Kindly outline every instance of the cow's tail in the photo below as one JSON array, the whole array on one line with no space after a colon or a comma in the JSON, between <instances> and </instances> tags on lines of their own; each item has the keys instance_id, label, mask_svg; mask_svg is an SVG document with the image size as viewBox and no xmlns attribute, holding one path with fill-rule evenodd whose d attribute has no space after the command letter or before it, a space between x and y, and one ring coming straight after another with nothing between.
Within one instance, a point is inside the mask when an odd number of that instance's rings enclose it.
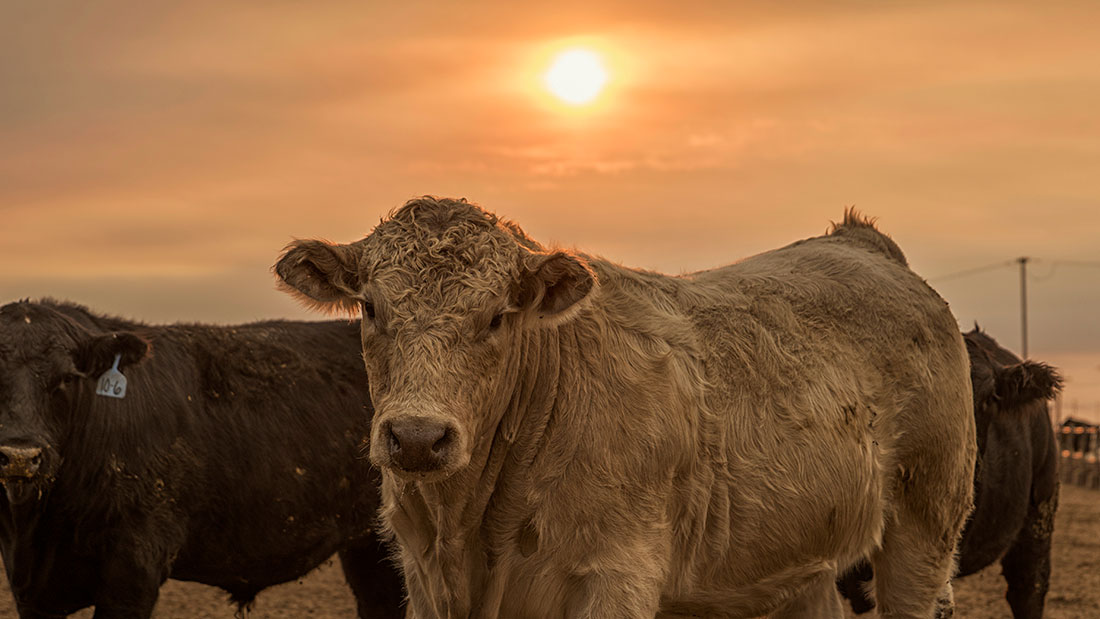
<instances>
[{"instance_id":1,"label":"cow's tail","mask_svg":"<svg viewBox=\"0 0 1100 619\"><path fill-rule=\"evenodd\" d=\"M845 211L843 220L840 224L834 222L828 232L828 236L843 239L873 251L876 251L894 260L904 266L908 266L907 260L902 251L894 241L887 235L881 232L876 228L874 219L862 215L852 207L847 207Z\"/></svg>"}]
</instances>

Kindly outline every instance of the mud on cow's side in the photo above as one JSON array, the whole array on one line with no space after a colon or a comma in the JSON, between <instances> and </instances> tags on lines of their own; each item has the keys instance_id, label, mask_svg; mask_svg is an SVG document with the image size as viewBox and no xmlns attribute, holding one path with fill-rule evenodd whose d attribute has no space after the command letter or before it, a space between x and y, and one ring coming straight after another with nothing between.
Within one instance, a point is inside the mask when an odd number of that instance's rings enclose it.
<instances>
[{"instance_id":1,"label":"mud on cow's side","mask_svg":"<svg viewBox=\"0 0 1100 619\"><path fill-rule=\"evenodd\" d=\"M956 541L971 507L975 439L966 350L947 304L909 269L899 247L852 211L828 233L724 267L675 277L627 268L589 255L545 248L513 224L464 201L426 197L407 202L360 241L344 245L298 240L275 265L286 288L314 307L363 312L362 340L376 413L371 458L383 468L383 518L399 543L412 617L539 619L558 617L841 617L835 575L865 556L874 564L879 608L889 617L929 617L949 613Z\"/></svg>"},{"instance_id":2,"label":"mud on cow's side","mask_svg":"<svg viewBox=\"0 0 1100 619\"><path fill-rule=\"evenodd\" d=\"M362 617L397 617L404 589L373 529L378 505L377 474L362 456L372 414L363 373L357 326L343 322L269 322L227 327L195 325L152 326L101 316L68 302L15 302L0 308L0 532L0 548L12 593L22 617L61 616L94 604L97 617L149 617L162 582L169 577L222 587L238 605L247 606L261 589L302 576L338 551ZM117 364L128 382L122 398L96 395L98 377Z\"/></svg>"},{"instance_id":3,"label":"mud on cow's side","mask_svg":"<svg viewBox=\"0 0 1100 619\"><path fill-rule=\"evenodd\" d=\"M1000 560L1007 587L1006 598L1015 619L1041 619L1049 583L1051 545L1058 494L1058 449L1049 419L1048 400L1054 397L1062 384L1059 374L1047 364L1021 360L977 327L964 335L970 360L973 397L979 455L975 472L975 506L959 544L958 577L970 575ZM873 574L865 563L848 574L839 583L857 613L868 611L875 605L862 591Z\"/></svg>"}]
</instances>

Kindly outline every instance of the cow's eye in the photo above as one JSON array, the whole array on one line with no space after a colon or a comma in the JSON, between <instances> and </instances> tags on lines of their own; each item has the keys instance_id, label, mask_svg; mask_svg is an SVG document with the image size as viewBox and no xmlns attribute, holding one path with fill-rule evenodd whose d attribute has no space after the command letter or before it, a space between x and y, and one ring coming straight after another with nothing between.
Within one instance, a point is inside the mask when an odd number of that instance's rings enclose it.
<instances>
[{"instance_id":1,"label":"cow's eye","mask_svg":"<svg viewBox=\"0 0 1100 619\"><path fill-rule=\"evenodd\" d=\"M362 301L362 311L364 316L371 320L375 320L375 309L372 303L368 301Z\"/></svg>"},{"instance_id":2,"label":"cow's eye","mask_svg":"<svg viewBox=\"0 0 1100 619\"><path fill-rule=\"evenodd\" d=\"M54 391L70 391L81 377L79 375L70 373L62 376L55 384Z\"/></svg>"},{"instance_id":3,"label":"cow's eye","mask_svg":"<svg viewBox=\"0 0 1100 619\"><path fill-rule=\"evenodd\" d=\"M495 330L501 326L503 314L502 313L498 313L494 315L489 324L489 330Z\"/></svg>"}]
</instances>

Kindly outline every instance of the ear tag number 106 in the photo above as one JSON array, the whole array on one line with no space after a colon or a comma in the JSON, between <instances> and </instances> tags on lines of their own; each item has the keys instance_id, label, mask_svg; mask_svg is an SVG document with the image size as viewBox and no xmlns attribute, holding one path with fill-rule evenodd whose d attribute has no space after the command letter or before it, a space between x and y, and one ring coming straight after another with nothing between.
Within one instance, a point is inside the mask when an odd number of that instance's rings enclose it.
<instances>
[{"instance_id":1,"label":"ear tag number 106","mask_svg":"<svg viewBox=\"0 0 1100 619\"><path fill-rule=\"evenodd\" d=\"M121 355L116 353L113 366L101 375L97 382L96 394L103 396L123 399L126 395L127 379L118 369Z\"/></svg>"}]
</instances>

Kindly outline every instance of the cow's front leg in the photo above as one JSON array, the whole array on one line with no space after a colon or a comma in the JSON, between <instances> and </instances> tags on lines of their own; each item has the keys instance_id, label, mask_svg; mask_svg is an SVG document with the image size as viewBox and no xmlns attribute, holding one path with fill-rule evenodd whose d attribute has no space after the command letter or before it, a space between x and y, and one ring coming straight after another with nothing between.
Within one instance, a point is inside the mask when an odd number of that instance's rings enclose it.
<instances>
[{"instance_id":1,"label":"cow's front leg","mask_svg":"<svg viewBox=\"0 0 1100 619\"><path fill-rule=\"evenodd\" d=\"M158 598L160 587L168 577L170 571L168 553L121 539L116 544L115 552L104 560L101 570L101 586L95 597L95 611L92 619L147 619L151 617Z\"/></svg>"},{"instance_id":2,"label":"cow's front leg","mask_svg":"<svg viewBox=\"0 0 1100 619\"><path fill-rule=\"evenodd\" d=\"M125 582L112 578L103 588L108 589L101 600L97 600L93 619L147 619L151 617L158 598L160 583L147 574L135 572L133 581Z\"/></svg>"},{"instance_id":3,"label":"cow's front leg","mask_svg":"<svg viewBox=\"0 0 1100 619\"><path fill-rule=\"evenodd\" d=\"M572 619L652 619L658 614L661 592L665 579L664 567L666 563L665 553L641 543L627 543L609 548L614 542L606 538L597 546L572 569L567 581L571 582L564 605L564 617Z\"/></svg>"},{"instance_id":4,"label":"cow's front leg","mask_svg":"<svg viewBox=\"0 0 1100 619\"><path fill-rule=\"evenodd\" d=\"M69 615L46 613L24 605L17 605L17 612L19 619L64 619Z\"/></svg>"},{"instance_id":5,"label":"cow's front leg","mask_svg":"<svg viewBox=\"0 0 1100 619\"><path fill-rule=\"evenodd\" d=\"M572 581L578 586L570 594L565 606L564 618L572 619L654 619L659 609L659 591L647 582L648 579L634 574L614 573L587 574Z\"/></svg>"},{"instance_id":6,"label":"cow's front leg","mask_svg":"<svg viewBox=\"0 0 1100 619\"><path fill-rule=\"evenodd\" d=\"M405 594L404 582L389 558L388 551L383 542L372 535L356 547L344 549L339 554L346 581L356 597L358 616L362 619L368 619L385 616L402 605Z\"/></svg>"},{"instance_id":7,"label":"cow's front leg","mask_svg":"<svg viewBox=\"0 0 1100 619\"><path fill-rule=\"evenodd\" d=\"M96 596L95 611L92 619L147 619L151 617L159 595L159 587L163 580L155 577L147 571L133 565L134 569L122 570L115 568L104 570L104 581L102 594Z\"/></svg>"}]
</instances>

